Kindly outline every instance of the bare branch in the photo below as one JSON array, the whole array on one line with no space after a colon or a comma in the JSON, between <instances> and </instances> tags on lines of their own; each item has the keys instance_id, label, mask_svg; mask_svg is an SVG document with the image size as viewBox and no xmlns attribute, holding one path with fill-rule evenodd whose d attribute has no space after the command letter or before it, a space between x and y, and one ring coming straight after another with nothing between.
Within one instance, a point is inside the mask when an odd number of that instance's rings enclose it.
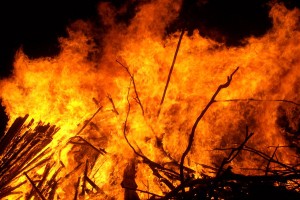
<instances>
[{"instance_id":1,"label":"bare branch","mask_svg":"<svg viewBox=\"0 0 300 200\"><path fill-rule=\"evenodd\" d=\"M103 155L107 153L105 150L106 149L101 148L99 149L86 140L80 136L75 136L71 138L70 137L69 143L74 144L82 145L83 143L79 142L71 141L72 139L77 138L84 142L84 145L85 144L89 146L97 152Z\"/></svg>"},{"instance_id":2,"label":"bare branch","mask_svg":"<svg viewBox=\"0 0 300 200\"><path fill-rule=\"evenodd\" d=\"M80 134L92 120L99 112L102 108L104 106L100 106L97 110L93 115L84 125L76 134L76 136Z\"/></svg>"},{"instance_id":3,"label":"bare branch","mask_svg":"<svg viewBox=\"0 0 300 200\"><path fill-rule=\"evenodd\" d=\"M88 160L87 158L84 172L83 182L81 188L82 186L82 190L81 195L84 196L86 191L86 179L88 171L88 163L89 165Z\"/></svg>"},{"instance_id":4,"label":"bare branch","mask_svg":"<svg viewBox=\"0 0 300 200\"><path fill-rule=\"evenodd\" d=\"M152 161L141 153L138 152L132 145L129 141L126 134L128 118L130 113L130 107L129 96L130 86L128 89L127 99L128 105L128 110L126 116L125 122L124 123L123 134L125 139L127 143L136 155L142 158L144 163L148 164L148 165L152 170L154 174L154 175L159 176L160 179L171 189L174 187L171 182L164 178L160 175L157 169L159 169L165 173L170 173L175 176L179 175L177 173L169 169L165 168L157 163L156 163Z\"/></svg>"},{"instance_id":5,"label":"bare branch","mask_svg":"<svg viewBox=\"0 0 300 200\"><path fill-rule=\"evenodd\" d=\"M46 199L41 192L30 178L26 173L25 171L24 174L31 184L38 195L42 200L46 200Z\"/></svg>"},{"instance_id":6,"label":"bare branch","mask_svg":"<svg viewBox=\"0 0 300 200\"><path fill-rule=\"evenodd\" d=\"M94 188L95 188L97 192L101 191L101 189L90 179L87 175L85 178L88 183Z\"/></svg>"},{"instance_id":7,"label":"bare branch","mask_svg":"<svg viewBox=\"0 0 300 200\"><path fill-rule=\"evenodd\" d=\"M268 174L270 164L273 159L275 155L277 150L278 150L279 146L279 144L275 149L271 157L268 162L268 163L266 167L265 175L267 176Z\"/></svg>"},{"instance_id":8,"label":"bare branch","mask_svg":"<svg viewBox=\"0 0 300 200\"><path fill-rule=\"evenodd\" d=\"M215 100L215 102L251 102L249 101L256 102L281 102L293 104L297 106L300 106L300 103L295 102L290 100L280 99L258 99L250 98L248 99L235 99L219 100Z\"/></svg>"},{"instance_id":9,"label":"bare branch","mask_svg":"<svg viewBox=\"0 0 300 200\"><path fill-rule=\"evenodd\" d=\"M156 197L162 197L164 196L157 195L157 194L142 190L136 188L132 188L124 186L122 187L125 189L137 191L143 193L149 194Z\"/></svg>"},{"instance_id":10,"label":"bare branch","mask_svg":"<svg viewBox=\"0 0 300 200\"><path fill-rule=\"evenodd\" d=\"M182 29L178 42L175 53L173 59L172 63L168 76L166 84L164 90L160 104L160 106L158 112L158 116L159 116L163 102L164 102L165 97L168 87L171 77L174 67L176 61L177 55L179 51L180 45L185 31L186 30Z\"/></svg>"},{"instance_id":11,"label":"bare branch","mask_svg":"<svg viewBox=\"0 0 300 200\"><path fill-rule=\"evenodd\" d=\"M252 137L254 133L250 133L249 135L248 131L248 127L246 127L246 135L244 141L238 146L240 147L234 148L233 148L227 157L228 158L224 158L222 162L216 175L216 177L220 176L221 172L223 172L223 169L225 165L229 163L236 158L238 154L242 151L248 140Z\"/></svg>"},{"instance_id":12,"label":"bare branch","mask_svg":"<svg viewBox=\"0 0 300 200\"><path fill-rule=\"evenodd\" d=\"M134 79L134 75L132 75L132 74L129 69L129 68L126 64L122 64L120 61L116 60L116 62L120 64L124 69L125 67L125 69L129 75L131 79L134 89L135 94L135 98L134 98L135 100L139 105L141 109L143 117L144 115L144 109L138 94L136 84Z\"/></svg>"},{"instance_id":13,"label":"bare branch","mask_svg":"<svg viewBox=\"0 0 300 200\"><path fill-rule=\"evenodd\" d=\"M74 200L77 200L78 194L79 190L78 192L80 183L80 177L78 177L78 180L75 186L75 191Z\"/></svg>"},{"instance_id":14,"label":"bare branch","mask_svg":"<svg viewBox=\"0 0 300 200\"><path fill-rule=\"evenodd\" d=\"M108 93L107 96L107 97L111 103L113 107L113 112L115 112L118 116L119 114L119 113L116 108L114 102L112 98Z\"/></svg>"},{"instance_id":15,"label":"bare branch","mask_svg":"<svg viewBox=\"0 0 300 200\"><path fill-rule=\"evenodd\" d=\"M185 158L191 149L194 139L195 132L198 125L198 124L205 114L210 106L215 102L215 99L218 94L222 89L227 88L230 84L233 76L237 71L239 68L238 66L232 73L231 75L227 77L227 82L219 86L209 102L208 103L196 120L192 128L189 138L188 145L186 149L182 155L180 165L180 177L182 184L184 181L184 162Z\"/></svg>"}]
</instances>

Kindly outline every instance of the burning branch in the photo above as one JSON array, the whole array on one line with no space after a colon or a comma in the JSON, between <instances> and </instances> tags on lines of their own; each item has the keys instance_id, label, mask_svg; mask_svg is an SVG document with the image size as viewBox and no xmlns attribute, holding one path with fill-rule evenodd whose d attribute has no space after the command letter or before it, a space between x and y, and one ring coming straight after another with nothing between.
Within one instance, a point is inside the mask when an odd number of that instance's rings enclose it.
<instances>
[{"instance_id":1,"label":"burning branch","mask_svg":"<svg viewBox=\"0 0 300 200\"><path fill-rule=\"evenodd\" d=\"M280 99L258 99L250 98L248 99L236 99L220 100L215 100L215 102L246 102L250 101L257 102L280 102L293 104L297 106L300 106L300 103L295 102L290 100Z\"/></svg>"},{"instance_id":2,"label":"burning branch","mask_svg":"<svg viewBox=\"0 0 300 200\"><path fill-rule=\"evenodd\" d=\"M125 68L126 71L129 75L131 79L131 81L133 85L135 94L135 98L134 98L135 100L139 105L141 109L143 117L144 115L144 109L139 97L136 86L134 78L134 74L133 76L131 72L130 72L129 68L126 64L122 64L120 61L116 60L116 62L120 64L123 68Z\"/></svg>"},{"instance_id":3,"label":"burning branch","mask_svg":"<svg viewBox=\"0 0 300 200\"><path fill-rule=\"evenodd\" d=\"M279 146L277 146L274 151L271 157L268 162L267 166L266 167L265 174L267 177L270 167L270 165L273 159L276 154L277 150L278 150Z\"/></svg>"},{"instance_id":4,"label":"burning branch","mask_svg":"<svg viewBox=\"0 0 300 200\"><path fill-rule=\"evenodd\" d=\"M80 181L80 177L78 177L78 180L75 186L75 191L74 200L77 200L78 196L78 191L79 193L78 189L79 190Z\"/></svg>"},{"instance_id":5,"label":"burning branch","mask_svg":"<svg viewBox=\"0 0 300 200\"><path fill-rule=\"evenodd\" d=\"M24 174L29 181L33 187L35 191L42 200L46 200L46 199L38 188L28 175L24 172Z\"/></svg>"},{"instance_id":6,"label":"burning branch","mask_svg":"<svg viewBox=\"0 0 300 200\"><path fill-rule=\"evenodd\" d=\"M119 114L119 113L116 108L113 100L111 96L108 94L107 97L111 103L113 107L113 112L115 112L118 116Z\"/></svg>"},{"instance_id":7,"label":"burning branch","mask_svg":"<svg viewBox=\"0 0 300 200\"><path fill-rule=\"evenodd\" d=\"M297 199L300 197L299 190L300 170L295 168L300 165L290 166L274 159L278 146L274 151L271 156L247 146L246 144L253 135L253 133L248 134L248 128L246 128L246 135L244 140L237 148L223 149L221 150L232 150L229 154L223 161L218 169L208 166L209 168L214 170L217 176L211 177L203 174L203 178L193 179L192 177L183 182L164 196L161 200L176 199L193 199L191 198L200 199L231 199L232 197L240 199L253 199L262 198L262 194L260 192L262 187L264 191L268 196L268 198L277 197L292 196L292 199ZM224 166L234 160L242 151L249 151L261 157L265 160L268 161L266 169L271 175L266 174L264 175L252 175L248 176L234 173L229 166L225 171ZM280 166L281 170L273 170L269 168L271 162ZM286 187L289 183L289 182L294 184L293 189L287 189ZM188 188L190 189L186 192L184 192L184 188ZM258 188L258 193L255 192Z\"/></svg>"},{"instance_id":8,"label":"burning branch","mask_svg":"<svg viewBox=\"0 0 300 200\"><path fill-rule=\"evenodd\" d=\"M210 106L215 102L215 99L218 94L222 89L227 88L230 84L233 76L237 71L239 68L238 66L232 73L231 75L227 77L227 82L219 86L218 88L207 105L206 106L196 120L192 128L192 130L190 134L189 139L188 145L186 149L182 155L180 165L180 179L182 184L185 180L184 175L184 162L185 158L191 149L194 139L195 132L198 125L198 124L205 114Z\"/></svg>"},{"instance_id":9,"label":"burning branch","mask_svg":"<svg viewBox=\"0 0 300 200\"><path fill-rule=\"evenodd\" d=\"M179 51L180 46L184 33L184 31L186 30L182 29L178 42L176 50L174 56L170 70L168 76L166 84L164 90L160 104L160 106L158 112L158 116L159 116L162 104L163 104L165 97L168 87L171 77L174 67L176 61L177 55Z\"/></svg>"},{"instance_id":10,"label":"burning branch","mask_svg":"<svg viewBox=\"0 0 300 200\"><path fill-rule=\"evenodd\" d=\"M97 152L102 155L106 154L107 152L104 150L106 149L100 148L99 149L86 140L80 136L75 136L71 138L70 137L69 143L77 145L86 145L90 147ZM80 141L76 141L77 138ZM83 142L80 142L81 141Z\"/></svg>"},{"instance_id":11,"label":"burning branch","mask_svg":"<svg viewBox=\"0 0 300 200\"><path fill-rule=\"evenodd\" d=\"M84 196L86 191L86 179L88 171L88 160L86 160L86 163L84 173L83 181L82 186L82 190L81 195Z\"/></svg>"},{"instance_id":12,"label":"burning branch","mask_svg":"<svg viewBox=\"0 0 300 200\"><path fill-rule=\"evenodd\" d=\"M103 106L100 106L90 119L87 121L86 122L82 128L76 133L76 136L80 134L92 120L95 116L99 113Z\"/></svg>"},{"instance_id":13,"label":"burning branch","mask_svg":"<svg viewBox=\"0 0 300 200\"><path fill-rule=\"evenodd\" d=\"M86 160L82 178L80 177L78 177L78 179L75 185L75 194L73 199L75 200L80 196L84 198L85 194L87 194L89 193L89 189L87 189L87 183L91 185L97 192L100 192L101 190L88 176L89 162L90 161ZM74 169L73 172L77 170L83 163L82 163ZM80 187L81 187L81 193L79 194ZM81 186L80 185L80 183L82 183Z\"/></svg>"},{"instance_id":14,"label":"burning branch","mask_svg":"<svg viewBox=\"0 0 300 200\"><path fill-rule=\"evenodd\" d=\"M237 156L243 149L247 142L253 135L255 133L250 133L249 135L248 131L248 127L246 127L246 133L245 140L241 143L239 147L235 148L233 148L227 157L228 158L224 158L219 168L217 174L216 172L216 177L219 177L224 170L223 170L225 165L228 164L234 160Z\"/></svg>"},{"instance_id":15,"label":"burning branch","mask_svg":"<svg viewBox=\"0 0 300 200\"><path fill-rule=\"evenodd\" d=\"M175 172L172 170L166 168L157 163L152 161L141 153L138 152L132 145L129 141L126 134L128 118L130 113L130 103L128 98L129 96L130 86L128 89L127 99L128 105L128 112L127 110L126 118L124 123L123 134L126 141L129 146L137 156L142 158L143 162L149 166L153 172L153 174L159 178L163 183L171 189L174 189L174 187L172 183L168 180L162 176L160 175L159 170L164 173L172 175L174 177L178 177L177 180L179 180L179 174Z\"/></svg>"},{"instance_id":16,"label":"burning branch","mask_svg":"<svg viewBox=\"0 0 300 200\"><path fill-rule=\"evenodd\" d=\"M124 186L123 188L126 189L141 192L139 193L143 193L151 195L154 197L162 197L164 196L157 195L157 194L142 190L136 188L132 188ZM152 199L151 197L150 199Z\"/></svg>"}]
</instances>

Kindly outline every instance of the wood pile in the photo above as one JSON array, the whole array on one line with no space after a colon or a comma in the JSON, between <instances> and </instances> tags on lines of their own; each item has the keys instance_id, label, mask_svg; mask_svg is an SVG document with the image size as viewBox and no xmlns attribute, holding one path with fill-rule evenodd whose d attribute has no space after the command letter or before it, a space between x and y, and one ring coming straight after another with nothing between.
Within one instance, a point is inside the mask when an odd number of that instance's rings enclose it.
<instances>
[{"instance_id":1,"label":"wood pile","mask_svg":"<svg viewBox=\"0 0 300 200\"><path fill-rule=\"evenodd\" d=\"M60 129L49 124L38 123L35 128L32 129L33 119L27 124L25 123L29 115L26 116L17 118L5 134L2 135L0 139L0 199L16 191L21 186L28 181L24 181L16 185L12 186L11 183L21 176L25 175L30 183L31 183L35 192L40 193L42 192L37 188L43 188L47 194L47 197L51 197L51 189L55 188L55 174L53 177L52 183L50 183L50 188L46 189L44 183L51 167L51 155L49 155L50 149L45 148L52 140L53 135ZM45 171L42 180L36 185L27 174L40 165L46 165ZM32 196L33 191L29 193L29 197Z\"/></svg>"},{"instance_id":2,"label":"wood pile","mask_svg":"<svg viewBox=\"0 0 300 200\"><path fill-rule=\"evenodd\" d=\"M247 145L254 133L248 131L246 126L245 137L242 143L235 147L224 149L214 149L217 151L224 151L227 155L222 161L214 166L202 165L209 173L203 171L200 178L196 176L196 172L184 165L186 156L190 153L191 148L193 144L195 132L199 122L212 104L216 102L215 98L221 90L229 86L233 76L238 69L238 67L228 78L226 83L220 85L205 108L204 108L195 121L188 139L188 147L183 151L180 161L173 160L172 167L152 161L139 149L137 149L132 145L127 137L127 119L130 113L130 104L128 99L128 111L123 130L124 138L129 146L135 154L135 158L132 159L124 171L123 180L120 186L124 188L124 199L139 199L139 193L146 193L149 199L159 199L163 200L172 199L282 199L300 199L300 163L293 164L289 163L285 163L277 159L276 154L279 148L291 148L278 146L274 148L274 152L270 155ZM54 163L51 149L46 148L60 128L47 124L39 123L32 129L33 119L27 124L28 115L17 118L5 134L0 137L0 200L8 196L8 195L18 193L18 188L25 184L31 184L30 191L20 191L20 198L24 197L24 192L27 199L37 198L42 200L47 199L51 200L57 198L56 193L60 180L67 179L67 176L73 176L72 172L63 178L59 174L64 165L53 173L49 173ZM75 183L71 183L74 187L75 194L71 199L84 199L91 194L87 186L91 186L96 193L93 193L95 199L99 195L104 193L89 176L89 170L94 164L96 158L107 153L104 149L95 147L92 143L77 134L76 136L70 138L68 144L80 146L84 152L89 148L95 155L95 160L90 157L72 170L75 171L82 166L84 168L80 177L74 177ZM263 160L265 164L259 169L251 169L263 171L258 175L247 175L234 173L231 163L241 154L245 152L250 153ZM139 189L135 179L137 171L136 166L141 163L145 164L165 189L162 194L157 194L152 191L144 191ZM43 171L42 175L35 174L35 169L42 166ZM157 141L157 147L164 151L160 141ZM82 128L79 133L91 122L93 116ZM26 178L25 180L16 182L21 176ZM138 94L134 86L135 93L138 100ZM142 110L144 106L138 101ZM99 108L95 114L99 113ZM133 76L131 78L133 82Z\"/></svg>"}]
</instances>

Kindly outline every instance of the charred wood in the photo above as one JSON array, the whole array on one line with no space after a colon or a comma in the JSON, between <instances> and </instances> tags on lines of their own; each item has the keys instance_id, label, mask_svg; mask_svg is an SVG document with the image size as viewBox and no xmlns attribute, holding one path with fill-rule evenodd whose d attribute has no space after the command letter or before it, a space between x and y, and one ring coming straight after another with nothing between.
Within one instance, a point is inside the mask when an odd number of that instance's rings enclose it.
<instances>
[{"instance_id":1,"label":"charred wood","mask_svg":"<svg viewBox=\"0 0 300 200\"><path fill-rule=\"evenodd\" d=\"M51 127L49 124L38 123L34 129L30 129L33 123L32 119L29 124L25 125L28 115L24 117L20 117L16 119L4 136L2 136L0 143L0 159L1 157L0 166L0 194L10 195L4 191L10 191L11 195L14 191L11 189L16 189L25 183L17 184L17 186L11 186L11 183L16 179L23 175L25 175L31 184L35 191L35 193L40 192L37 189L41 186L33 184L34 183L27 173L31 170L38 166L45 165L49 163L51 155L49 155L49 151L47 149L43 150L52 140L53 135L60 129L52 125ZM44 178L48 175L48 172L45 172ZM30 192L29 196L32 196L32 192ZM43 182L46 180L43 178Z\"/></svg>"}]
</instances>

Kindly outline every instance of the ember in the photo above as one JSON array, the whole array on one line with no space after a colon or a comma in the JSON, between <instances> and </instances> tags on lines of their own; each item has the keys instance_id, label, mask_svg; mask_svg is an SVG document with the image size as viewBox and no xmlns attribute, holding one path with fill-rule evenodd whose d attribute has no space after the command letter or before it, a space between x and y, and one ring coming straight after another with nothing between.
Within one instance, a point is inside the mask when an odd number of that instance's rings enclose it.
<instances>
[{"instance_id":1,"label":"ember","mask_svg":"<svg viewBox=\"0 0 300 200\"><path fill-rule=\"evenodd\" d=\"M230 47L218 40L202 36L198 31L192 32L182 25L176 32L166 35L166 29L179 18L182 1L162 0L159 4L155 1L139 3L135 14L128 23L117 19L129 7L116 8L107 2L98 5L103 30L95 30L91 22L80 20L73 23L68 27L68 37L59 38L61 49L59 55L49 58L30 58L20 49L15 55L13 75L0 81L0 95L9 119L7 132L0 137L0 198L11 199L211 199L247 199L287 197L300 198L299 183L300 178L299 159L299 105L298 90L300 74L300 33L299 29L300 9L289 10L281 3L271 3L269 16L274 24L267 33L259 37L251 36L243 40L243 45ZM28 115L35 120L27 122Z\"/></svg>"}]
</instances>

